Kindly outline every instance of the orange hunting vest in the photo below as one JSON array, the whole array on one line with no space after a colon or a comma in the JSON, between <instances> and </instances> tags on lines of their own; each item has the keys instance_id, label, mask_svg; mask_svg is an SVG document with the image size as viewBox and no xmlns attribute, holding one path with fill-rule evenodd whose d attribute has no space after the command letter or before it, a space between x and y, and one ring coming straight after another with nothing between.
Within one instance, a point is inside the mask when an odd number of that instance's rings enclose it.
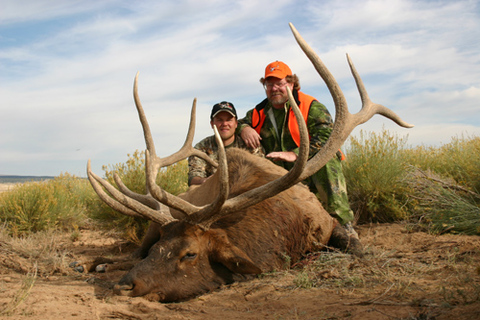
<instances>
[{"instance_id":1,"label":"orange hunting vest","mask_svg":"<svg viewBox=\"0 0 480 320\"><path fill-rule=\"evenodd\" d=\"M293 94L297 104L301 112L305 122L307 124L308 115L312 102L317 99L313 97L303 93L297 90L294 90ZM266 117L264 109L269 100L266 99L255 107L252 113L252 128L254 128L259 135ZM300 134L297 122L294 114L292 109L290 107L289 113L288 120L288 127L292 138L298 147L300 145ZM341 150L338 151L340 160L345 160L345 156Z\"/></svg>"},{"instance_id":2,"label":"orange hunting vest","mask_svg":"<svg viewBox=\"0 0 480 320\"><path fill-rule=\"evenodd\" d=\"M311 104L316 99L297 90L294 94L295 99L304 119L306 124ZM266 117L264 110L266 103L261 103L256 106L252 114L252 126L257 132L259 134ZM292 138L297 145L300 146L300 134L295 116L291 107L289 111L288 122L288 127L291 134Z\"/></svg>"}]
</instances>

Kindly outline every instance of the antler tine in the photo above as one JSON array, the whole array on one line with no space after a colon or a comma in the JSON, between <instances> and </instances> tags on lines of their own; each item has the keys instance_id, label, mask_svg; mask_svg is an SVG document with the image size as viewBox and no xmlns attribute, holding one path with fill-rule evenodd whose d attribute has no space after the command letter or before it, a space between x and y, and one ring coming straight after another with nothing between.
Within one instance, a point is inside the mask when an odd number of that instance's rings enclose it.
<instances>
[{"instance_id":1,"label":"antler tine","mask_svg":"<svg viewBox=\"0 0 480 320\"><path fill-rule=\"evenodd\" d=\"M196 116L196 106L197 98L194 99L191 110L189 127L184 144L178 151L171 155L164 158L159 158L156 154L155 148L150 128L138 95L138 79L139 73L137 73L135 78L134 87L134 99L144 133L144 136L147 148L146 155L146 164L147 186L148 193L161 203L176 209L186 215L190 215L198 211L206 211L208 206L204 207L199 207L192 205L185 201L161 189L156 183L156 178L161 167L169 166L190 156L198 156L217 168L218 164L205 153L193 147L193 142L195 130ZM144 199L142 196L129 191L127 187L124 193L133 194L136 199L140 198ZM219 199L222 199L220 194Z\"/></svg>"},{"instance_id":2,"label":"antler tine","mask_svg":"<svg viewBox=\"0 0 480 320\"><path fill-rule=\"evenodd\" d=\"M91 161L89 160L87 164L87 174L90 182L95 191L103 201L113 209L122 213L130 216L146 218L163 225L175 219L170 215L153 209L137 201L126 196L115 188L109 183L92 172L91 167ZM103 189L102 186L113 196L111 198Z\"/></svg>"},{"instance_id":3,"label":"antler tine","mask_svg":"<svg viewBox=\"0 0 480 320\"><path fill-rule=\"evenodd\" d=\"M129 189L125 185L118 175L118 174L114 173L114 179L116 184L121 192L127 196L153 209L169 216L171 215L168 207L162 204L152 197L150 193L146 194L139 194L134 192ZM141 216L144 218L148 218L149 217Z\"/></svg>"},{"instance_id":4,"label":"antler tine","mask_svg":"<svg viewBox=\"0 0 480 320\"><path fill-rule=\"evenodd\" d=\"M143 108L138 94L138 82L139 72L137 72L134 81L134 86L133 91L134 99L137 110L139 117L143 130L147 149L152 155L156 155L155 147L151 132L150 127Z\"/></svg>"},{"instance_id":5,"label":"antler tine","mask_svg":"<svg viewBox=\"0 0 480 320\"><path fill-rule=\"evenodd\" d=\"M216 167L219 165L205 153L193 147L193 142L195 130L196 116L196 105L197 99L195 98L193 102L191 111L190 120L189 126L185 142L184 143L180 150L173 154L164 158L159 159L159 166L163 167L171 165L188 157L193 155L202 158L210 164Z\"/></svg>"},{"instance_id":6,"label":"antler tine","mask_svg":"<svg viewBox=\"0 0 480 320\"><path fill-rule=\"evenodd\" d=\"M356 114L352 115L348 110L348 105L341 89L336 80L318 56L302 37L295 28L291 22L290 27L294 35L297 42L312 63L319 74L326 84L331 94L334 101L336 112L334 126L330 137L326 143L321 149L308 163L304 171L299 179L301 181L307 178L316 172L328 162L335 154L356 126L367 121L376 114L380 114L407 128L413 126L401 120L399 116L389 109L381 105L371 102L363 83L359 75L349 57L347 57L351 70L356 82L362 101L362 109Z\"/></svg>"},{"instance_id":7,"label":"antler tine","mask_svg":"<svg viewBox=\"0 0 480 320\"><path fill-rule=\"evenodd\" d=\"M362 103L362 107L361 111L357 113L359 120L357 120L357 125L362 124L370 119L372 116L368 117L368 113L378 114L380 114L390 119L399 125L406 128L411 128L415 126L405 122L396 114L391 110L382 105L378 104L374 104L370 99L363 82L352 61L349 55L346 54L347 59L352 74L355 80L361 99ZM362 112L367 113L364 117L360 117ZM369 108L372 108L376 110L369 111Z\"/></svg>"},{"instance_id":8,"label":"antler tine","mask_svg":"<svg viewBox=\"0 0 480 320\"><path fill-rule=\"evenodd\" d=\"M134 82L134 99L137 110L144 133L144 137L147 149L149 151L152 158L157 159L155 164L158 168L170 165L186 158L191 155L197 156L203 159L212 165L216 167L218 164L204 153L192 147L195 129L196 117L196 98L194 99L191 111L189 127L185 142L181 149L172 155L161 159L157 157L154 143L149 125L138 94L138 81L139 73L137 72Z\"/></svg>"},{"instance_id":9,"label":"antler tine","mask_svg":"<svg viewBox=\"0 0 480 320\"><path fill-rule=\"evenodd\" d=\"M218 146L219 160L219 165L216 174L219 175L219 180L220 184L219 189L219 194L215 200L211 204L189 216L187 220L191 223L197 224L207 230L214 221L218 220L217 216L228 197L229 193L229 181L228 168L225 148L224 147L223 142L217 128L214 124L213 128L215 133L216 142Z\"/></svg>"},{"instance_id":10,"label":"antler tine","mask_svg":"<svg viewBox=\"0 0 480 320\"><path fill-rule=\"evenodd\" d=\"M217 171L220 176L220 181L219 194L215 200L211 204L203 206L196 206L180 198L169 193L158 186L155 182L154 166L149 164L152 160L147 149L146 155L147 181L148 187L152 194L152 196L160 202L187 215L186 220L191 223L200 225L202 227L207 228L210 226L201 222L212 215L220 209L228 197L229 192L228 177L228 170L226 157L226 153L224 149L223 143L215 125L214 127L215 136L219 149L219 165Z\"/></svg>"},{"instance_id":11,"label":"antler tine","mask_svg":"<svg viewBox=\"0 0 480 320\"><path fill-rule=\"evenodd\" d=\"M126 186L120 178L117 173L114 173L114 180L120 191L128 197L129 197L153 209L158 210L160 209L160 203L153 198L150 194L139 194L132 191Z\"/></svg>"}]
</instances>

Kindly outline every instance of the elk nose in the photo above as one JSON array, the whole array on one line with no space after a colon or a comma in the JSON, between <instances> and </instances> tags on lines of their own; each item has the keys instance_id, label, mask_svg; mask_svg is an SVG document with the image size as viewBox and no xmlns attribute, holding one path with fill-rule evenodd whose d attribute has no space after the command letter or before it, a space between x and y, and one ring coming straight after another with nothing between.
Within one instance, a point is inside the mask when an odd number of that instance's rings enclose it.
<instances>
[{"instance_id":1,"label":"elk nose","mask_svg":"<svg viewBox=\"0 0 480 320\"><path fill-rule=\"evenodd\" d=\"M117 295L128 296L131 292L134 286L132 285L134 284L116 284L113 289L114 293L115 294Z\"/></svg>"}]
</instances>

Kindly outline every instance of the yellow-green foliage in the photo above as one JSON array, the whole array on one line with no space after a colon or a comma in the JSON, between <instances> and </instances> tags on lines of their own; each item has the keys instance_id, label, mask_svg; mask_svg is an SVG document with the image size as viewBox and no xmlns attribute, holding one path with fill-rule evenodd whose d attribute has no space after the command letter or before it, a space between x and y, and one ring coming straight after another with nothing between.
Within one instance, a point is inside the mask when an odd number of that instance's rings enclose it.
<instances>
[{"instance_id":1,"label":"yellow-green foliage","mask_svg":"<svg viewBox=\"0 0 480 320\"><path fill-rule=\"evenodd\" d=\"M347 158L343 163L351 207L361 221L380 221L411 220L435 232L455 232L473 234L480 234L480 164L480 138L455 138L448 144L438 147L425 147L407 148L405 139L383 130L379 133L361 133L359 138L352 137L347 144L346 152ZM64 174L53 180L20 184L9 191L0 194L0 221L10 235L22 235L43 230L60 229L75 229L90 218L96 219L109 227L119 227L132 240L138 242L145 232L149 222L144 219L131 217L115 212L102 202L94 192L87 180ZM145 194L145 175L144 152L136 151L128 157L127 163L104 166L105 176L114 186L113 173L117 173L128 188L134 192ZM159 172L157 182L165 190L175 195L187 190L188 161L184 160Z\"/></svg>"},{"instance_id":2,"label":"yellow-green foliage","mask_svg":"<svg viewBox=\"0 0 480 320\"><path fill-rule=\"evenodd\" d=\"M421 146L408 151L409 162L424 170L431 170L442 176L453 178L457 183L477 192L480 192L480 137L473 136L468 138L462 137L453 137L451 142L440 147L429 147Z\"/></svg>"},{"instance_id":3,"label":"yellow-green foliage","mask_svg":"<svg viewBox=\"0 0 480 320\"><path fill-rule=\"evenodd\" d=\"M417 221L431 231L437 233L446 231L470 234L480 234L480 164L480 138L453 138L451 142L439 147L426 147L406 148L406 140L384 130L378 134L361 132L359 138L351 137L346 151L347 159L343 164L351 206L360 221L384 221L406 220Z\"/></svg>"},{"instance_id":4,"label":"yellow-green foliage","mask_svg":"<svg viewBox=\"0 0 480 320\"><path fill-rule=\"evenodd\" d=\"M68 174L63 174L52 180L20 184L9 191L0 194L0 219L6 226L9 231L12 235L22 235L43 230L56 229L72 229L76 228L84 222L86 217L86 207L92 200L94 195L91 188L86 180L75 177Z\"/></svg>"},{"instance_id":5,"label":"yellow-green foliage","mask_svg":"<svg viewBox=\"0 0 480 320\"><path fill-rule=\"evenodd\" d=\"M113 165L103 166L107 180L113 185L115 185L113 177L115 173L119 176L125 185L131 190L137 193L146 194L146 184L144 151L140 151L136 150L133 154L128 154L128 160L124 163L120 163ZM113 210L98 200L98 209L93 213L93 217L106 222L125 231L126 236L131 240L138 243L148 227L149 221L141 218L135 218L118 213ZM157 177L157 184L165 190L175 195L186 191L188 187L187 180L188 165L186 160L166 168L162 168Z\"/></svg>"},{"instance_id":6,"label":"yellow-green foliage","mask_svg":"<svg viewBox=\"0 0 480 320\"><path fill-rule=\"evenodd\" d=\"M346 160L343 165L350 202L355 213L361 221L375 220L384 222L407 218L408 214L403 204L405 198L401 195L405 192L404 187L400 182L406 166L404 154L406 139L391 134L385 129L378 133L366 133L361 130L359 138L351 137L346 150Z\"/></svg>"},{"instance_id":7,"label":"yellow-green foliage","mask_svg":"<svg viewBox=\"0 0 480 320\"><path fill-rule=\"evenodd\" d=\"M480 137L453 137L450 143L437 147L418 147L407 151L408 161L417 169L409 169L416 174L410 174L405 180L411 191L409 195L413 205L410 209L412 217L419 220L423 226L435 233L449 232L480 235Z\"/></svg>"},{"instance_id":8,"label":"yellow-green foliage","mask_svg":"<svg viewBox=\"0 0 480 320\"><path fill-rule=\"evenodd\" d=\"M407 178L405 181L409 186L409 197L412 199L410 208L412 220L418 220L419 224L434 233L442 233L446 232L459 233L474 235L480 235L480 194L471 191L459 185L451 178L443 178L430 170L424 171L413 166L409 168Z\"/></svg>"}]
</instances>

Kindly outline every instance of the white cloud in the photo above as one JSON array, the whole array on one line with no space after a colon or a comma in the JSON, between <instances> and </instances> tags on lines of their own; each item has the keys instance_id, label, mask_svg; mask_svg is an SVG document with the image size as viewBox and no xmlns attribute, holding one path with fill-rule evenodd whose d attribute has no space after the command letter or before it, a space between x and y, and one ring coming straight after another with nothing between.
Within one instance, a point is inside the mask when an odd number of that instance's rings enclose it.
<instances>
[{"instance_id":1,"label":"white cloud","mask_svg":"<svg viewBox=\"0 0 480 320\"><path fill-rule=\"evenodd\" d=\"M84 176L86 160L91 157L95 172L101 173L101 166L125 161L127 153L144 148L142 133L134 107L132 93L134 74L140 70L140 96L154 133L159 155L166 155L176 151L183 143L188 124L189 111L194 97L198 97L198 109L196 141L211 133L208 118L211 106L221 100L233 101L241 115L261 100L264 94L258 82L267 63L277 59L287 62L300 77L303 90L315 96L333 110L331 99L323 83L294 41L287 24L291 21L322 58L343 87L353 113L358 110L360 102L344 53L349 53L362 77L372 99L391 108L417 127L409 130L399 128L378 116L360 128L378 130L386 123L388 127L403 134L408 132L410 143L434 145L450 141L449 137L464 133L477 134L480 126L475 113L479 100L480 28L479 1L300 1L276 1L274 7L270 2L213 0L209 1L113 1L27 1L3 1L0 13L0 74L2 103L0 107L0 174L19 174L56 175L64 171Z\"/></svg>"}]
</instances>

